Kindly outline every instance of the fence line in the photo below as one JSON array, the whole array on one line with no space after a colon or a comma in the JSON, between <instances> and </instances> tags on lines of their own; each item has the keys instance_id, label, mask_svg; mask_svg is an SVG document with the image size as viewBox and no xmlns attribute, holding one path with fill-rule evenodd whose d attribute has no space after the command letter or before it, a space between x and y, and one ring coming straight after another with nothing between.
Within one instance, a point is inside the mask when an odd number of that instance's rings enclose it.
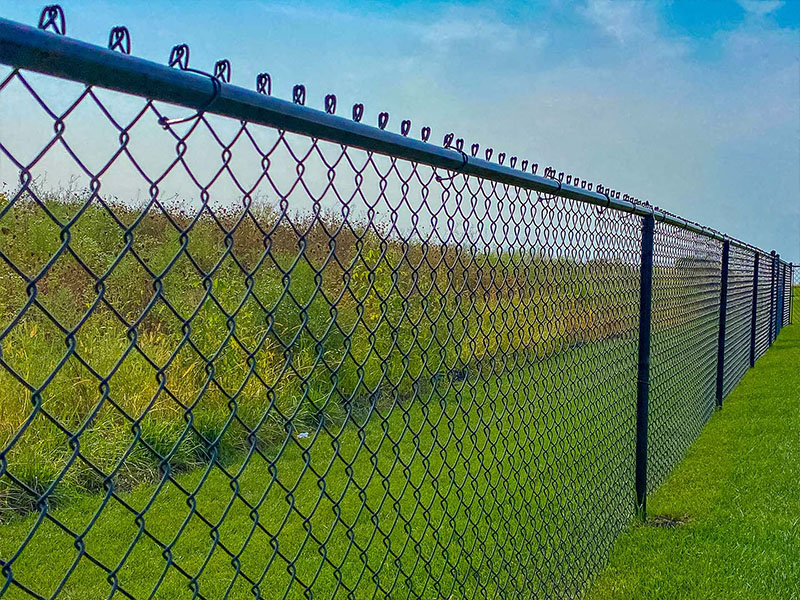
<instances>
[{"instance_id":1,"label":"fence line","mask_svg":"<svg viewBox=\"0 0 800 600\"><path fill-rule=\"evenodd\" d=\"M637 516L646 520L646 497L666 479L713 413L797 313L798 269L772 254L599 184L525 160L471 145L449 133L438 147L423 126L420 140L410 139L411 121L402 121L399 135L388 131L389 114L380 113L377 129L362 123L363 105L354 105L352 121L336 116L336 96L326 95L324 112L304 106L306 89L295 85L292 103L273 98L269 74L258 75L256 92L232 86L227 60L208 74L189 67L187 46L175 46L168 67L131 56L126 28L113 28L107 49L66 38L63 10L49 5L36 29L0 18L0 117L9 126L0 133L0 284L7 293L0 303L0 597L256 598L562 598L579 596L605 562L616 537ZM78 182L58 190L46 177Z\"/></svg>"}]
</instances>

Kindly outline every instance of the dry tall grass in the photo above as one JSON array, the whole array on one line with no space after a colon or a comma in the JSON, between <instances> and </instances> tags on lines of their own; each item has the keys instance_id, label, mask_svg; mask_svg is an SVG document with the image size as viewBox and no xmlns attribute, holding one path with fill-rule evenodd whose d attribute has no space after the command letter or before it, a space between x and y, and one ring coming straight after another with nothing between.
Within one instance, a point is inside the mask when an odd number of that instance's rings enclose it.
<instances>
[{"instance_id":1,"label":"dry tall grass","mask_svg":"<svg viewBox=\"0 0 800 600\"><path fill-rule=\"evenodd\" d=\"M529 250L478 250L398 235L385 225L328 214L287 215L266 203L194 212L177 203L153 206L147 210L65 194L49 194L41 204L31 198L0 198L0 243L0 332L0 446L11 476L0 480L0 516L33 509L38 496L55 483L50 503L79 490L101 490L111 479L119 490L156 477L165 470L185 470L255 448L269 454L296 431L343 424L373 405L408 402L434 392L439 381L457 381L492 371L497 356L544 356L571 345L620 336L632 330L634 317L627 309L636 294L630 265L596 261L581 264L565 258L539 256Z\"/></svg>"}]
</instances>

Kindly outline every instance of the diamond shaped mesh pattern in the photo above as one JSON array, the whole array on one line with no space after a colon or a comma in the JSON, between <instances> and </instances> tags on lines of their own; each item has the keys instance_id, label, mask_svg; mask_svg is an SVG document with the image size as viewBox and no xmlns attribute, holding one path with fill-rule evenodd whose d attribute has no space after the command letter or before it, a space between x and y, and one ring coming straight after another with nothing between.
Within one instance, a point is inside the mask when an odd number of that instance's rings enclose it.
<instances>
[{"instance_id":1,"label":"diamond shaped mesh pattern","mask_svg":"<svg viewBox=\"0 0 800 600\"><path fill-rule=\"evenodd\" d=\"M798 315L800 315L800 306L798 306L797 302L800 295L800 268L796 265L789 265L789 274L788 278L789 284L789 323L798 323Z\"/></svg>"},{"instance_id":2,"label":"diamond shaped mesh pattern","mask_svg":"<svg viewBox=\"0 0 800 600\"><path fill-rule=\"evenodd\" d=\"M772 258L769 254L762 253L759 261L758 282L757 308L756 321L756 359L762 356L768 348L770 343L770 319L772 312L772 306L773 298L771 293L772 277Z\"/></svg>"},{"instance_id":3,"label":"diamond shaped mesh pattern","mask_svg":"<svg viewBox=\"0 0 800 600\"><path fill-rule=\"evenodd\" d=\"M654 259L651 358L648 485L653 489L662 482L697 436L714 409L720 288L721 244L704 236L657 222L654 237Z\"/></svg>"},{"instance_id":4,"label":"diamond shaped mesh pattern","mask_svg":"<svg viewBox=\"0 0 800 600\"><path fill-rule=\"evenodd\" d=\"M754 257L752 252L735 246L730 246L729 262L725 342L723 395L726 396L735 386L750 366L749 350L752 319L752 287L754 267Z\"/></svg>"},{"instance_id":5,"label":"diamond shaped mesh pattern","mask_svg":"<svg viewBox=\"0 0 800 600\"><path fill-rule=\"evenodd\" d=\"M790 323L795 324L800 323L800 267L797 265L792 265L790 269L791 295L791 307Z\"/></svg>"},{"instance_id":6,"label":"diamond shaped mesh pattern","mask_svg":"<svg viewBox=\"0 0 800 600\"><path fill-rule=\"evenodd\" d=\"M781 307L781 320L782 326L790 325L791 307L792 281L792 266L788 264L782 264L780 277L781 279L781 286L780 290L783 296Z\"/></svg>"}]
</instances>

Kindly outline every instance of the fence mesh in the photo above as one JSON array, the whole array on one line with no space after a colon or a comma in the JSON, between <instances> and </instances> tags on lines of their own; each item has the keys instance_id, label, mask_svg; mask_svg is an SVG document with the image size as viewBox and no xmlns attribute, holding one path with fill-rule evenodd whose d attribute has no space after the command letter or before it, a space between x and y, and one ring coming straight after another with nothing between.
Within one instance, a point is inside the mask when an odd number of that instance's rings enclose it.
<instances>
[{"instance_id":1,"label":"fence mesh","mask_svg":"<svg viewBox=\"0 0 800 600\"><path fill-rule=\"evenodd\" d=\"M781 321L783 327L791 323L791 307L792 285L792 266L789 264L783 264L781 274L781 291L782 295L781 312Z\"/></svg>"},{"instance_id":2,"label":"fence mesh","mask_svg":"<svg viewBox=\"0 0 800 600\"><path fill-rule=\"evenodd\" d=\"M164 119L187 109L7 68L0 88L0 168L4 185L0 201L0 447L0 596L11 598L363 598L576 598L606 559L615 538L633 518L642 217L458 173L208 113L166 125ZM714 409L722 242L660 222L655 231L648 489L659 486L696 437ZM754 252L731 247L724 385L729 392L749 365ZM758 276L757 353L769 346L770 257L762 255Z\"/></svg>"},{"instance_id":3,"label":"fence mesh","mask_svg":"<svg viewBox=\"0 0 800 600\"><path fill-rule=\"evenodd\" d=\"M769 346L770 342L770 320L773 300L771 292L772 276L772 257L765 253L761 253L759 261L757 302L756 311L756 325L755 323L756 337L755 358L758 359L765 353Z\"/></svg>"},{"instance_id":4,"label":"fence mesh","mask_svg":"<svg viewBox=\"0 0 800 600\"><path fill-rule=\"evenodd\" d=\"M649 424L648 483L652 490L661 483L697 436L714 410L720 290L721 244L704 236L657 222L654 237L654 254L651 359L651 383Z\"/></svg>"},{"instance_id":5,"label":"fence mesh","mask_svg":"<svg viewBox=\"0 0 800 600\"><path fill-rule=\"evenodd\" d=\"M729 258L728 285L724 358L723 397L728 395L751 365L749 356L752 316L754 259L752 252L731 245Z\"/></svg>"},{"instance_id":6,"label":"fence mesh","mask_svg":"<svg viewBox=\"0 0 800 600\"><path fill-rule=\"evenodd\" d=\"M791 278L791 307L790 322L794 324L800 323L800 266L792 264L790 280Z\"/></svg>"}]
</instances>

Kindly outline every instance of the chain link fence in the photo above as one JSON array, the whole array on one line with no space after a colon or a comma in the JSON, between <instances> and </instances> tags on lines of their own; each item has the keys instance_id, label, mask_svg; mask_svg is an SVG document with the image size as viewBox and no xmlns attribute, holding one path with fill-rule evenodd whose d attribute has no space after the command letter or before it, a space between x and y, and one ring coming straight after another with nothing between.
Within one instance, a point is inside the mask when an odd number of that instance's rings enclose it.
<instances>
[{"instance_id":1,"label":"chain link fence","mask_svg":"<svg viewBox=\"0 0 800 600\"><path fill-rule=\"evenodd\" d=\"M665 480L714 411L791 318L791 267L772 255L608 189L539 165L445 136L443 147L432 144L426 126L414 141L409 120L393 135L382 112L376 129L362 124L363 105L353 106L352 120L336 117L336 96L325 97L325 112L305 108L305 87L295 86L292 103L271 97L271 78L261 73L254 93L230 85L230 64L221 60L211 74L189 68L187 47L175 47L170 68L131 57L128 30L115 27L107 50L0 19L0 174L0 491L0 596L7 598L572 598L580 595L605 562L616 537L645 507L646 494ZM39 27L64 34L63 12L48 6Z\"/></svg>"},{"instance_id":2,"label":"chain link fence","mask_svg":"<svg viewBox=\"0 0 800 600\"><path fill-rule=\"evenodd\" d=\"M754 258L751 251L733 246L730 249L727 288L727 305L725 331L723 395L728 395L750 367L750 341L752 325L751 319L753 300L753 266Z\"/></svg>"},{"instance_id":3,"label":"chain link fence","mask_svg":"<svg viewBox=\"0 0 800 600\"><path fill-rule=\"evenodd\" d=\"M648 489L653 490L663 481L697 436L716 406L715 396L721 272L722 244L713 239L666 224L657 223L655 232L654 255L650 388Z\"/></svg>"}]
</instances>

